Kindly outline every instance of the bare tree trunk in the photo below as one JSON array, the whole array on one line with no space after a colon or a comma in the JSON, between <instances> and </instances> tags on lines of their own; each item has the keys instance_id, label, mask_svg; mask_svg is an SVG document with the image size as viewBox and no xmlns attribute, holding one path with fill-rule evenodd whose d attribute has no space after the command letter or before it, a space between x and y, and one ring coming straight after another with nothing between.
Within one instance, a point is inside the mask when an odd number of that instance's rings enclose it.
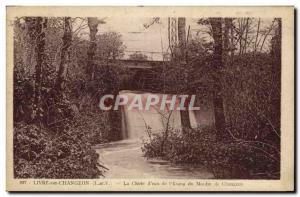
<instances>
[{"instance_id":1,"label":"bare tree trunk","mask_svg":"<svg viewBox=\"0 0 300 197\"><path fill-rule=\"evenodd\" d=\"M234 54L235 50L234 41L235 40L234 35L234 31L233 18L229 18L229 23L230 27L229 25L230 33L230 61L233 62Z\"/></svg>"},{"instance_id":2,"label":"bare tree trunk","mask_svg":"<svg viewBox=\"0 0 300 197\"><path fill-rule=\"evenodd\" d=\"M273 29L275 21L274 19L269 29L265 34L261 45L260 48L260 52L262 52L264 47L264 42L265 44L266 39L270 34Z\"/></svg>"},{"instance_id":3,"label":"bare tree trunk","mask_svg":"<svg viewBox=\"0 0 300 197\"><path fill-rule=\"evenodd\" d=\"M62 38L63 44L62 48L61 49L61 60L57 78L55 86L56 90L57 91L61 93L65 88L65 84L67 75L67 72L70 60L70 48L72 41L72 37L71 18L69 17L65 17L64 20L64 33Z\"/></svg>"},{"instance_id":4,"label":"bare tree trunk","mask_svg":"<svg viewBox=\"0 0 300 197\"><path fill-rule=\"evenodd\" d=\"M230 47L229 46L230 42L229 37L229 32L231 24L230 25L230 21L231 23L230 18L225 18L224 36L224 60L225 66L228 62L229 56Z\"/></svg>"},{"instance_id":5,"label":"bare tree trunk","mask_svg":"<svg viewBox=\"0 0 300 197\"><path fill-rule=\"evenodd\" d=\"M243 50L243 54L247 52L247 41L248 37L249 25L249 18L246 19L245 29L246 33L245 31L245 36Z\"/></svg>"},{"instance_id":6,"label":"bare tree trunk","mask_svg":"<svg viewBox=\"0 0 300 197\"><path fill-rule=\"evenodd\" d=\"M47 18L39 17L38 17L34 19L35 21L35 28L36 44L35 48L36 54L36 59L35 78L35 88L34 105L35 105L34 109L37 114L39 113L41 106L41 98L42 78L42 73L43 67L45 63L45 29L47 26Z\"/></svg>"},{"instance_id":7,"label":"bare tree trunk","mask_svg":"<svg viewBox=\"0 0 300 197\"><path fill-rule=\"evenodd\" d=\"M245 19L242 18L240 19L239 20L239 32L240 30L239 37L240 37L239 40L239 55L243 54L242 53L242 47L243 33L244 29L243 31L243 20Z\"/></svg>"},{"instance_id":8,"label":"bare tree trunk","mask_svg":"<svg viewBox=\"0 0 300 197\"><path fill-rule=\"evenodd\" d=\"M94 58L97 45L96 44L96 35L98 31L98 27L99 21L96 17L89 17L88 20L88 25L90 32L90 43L89 48L87 54L88 58L87 63L87 72L90 78L90 80L92 80L94 79L95 65Z\"/></svg>"},{"instance_id":9,"label":"bare tree trunk","mask_svg":"<svg viewBox=\"0 0 300 197\"><path fill-rule=\"evenodd\" d=\"M35 48L34 47L36 38L35 34L34 23L35 19L32 17L26 17L24 18L25 22L25 27L26 33L24 36L24 46L23 61L25 68L24 66L24 71L29 74L33 74L34 68L32 65L32 57L34 57L34 53Z\"/></svg>"},{"instance_id":10,"label":"bare tree trunk","mask_svg":"<svg viewBox=\"0 0 300 197\"><path fill-rule=\"evenodd\" d=\"M221 71L223 66L222 57L222 23L221 18L212 18L211 17L210 22L212 29L212 33L214 41L214 49L213 62L215 74L214 81L214 89L213 102L215 118L215 125L217 132L217 140L221 141L227 139L227 136L225 130L225 119L223 102L222 89L221 79L222 77Z\"/></svg>"},{"instance_id":11,"label":"bare tree trunk","mask_svg":"<svg viewBox=\"0 0 300 197\"><path fill-rule=\"evenodd\" d=\"M186 39L186 22L185 18L179 17L178 20L178 39L180 51L180 55L179 59L183 60L185 66L187 64L186 53L186 44L187 46ZM181 124L183 129L190 128L191 128L189 113L188 109L184 110L180 110ZM184 84L186 84L186 88L184 89L187 89L188 79L188 74L186 69L184 69Z\"/></svg>"},{"instance_id":12,"label":"bare tree trunk","mask_svg":"<svg viewBox=\"0 0 300 197\"><path fill-rule=\"evenodd\" d=\"M257 49L258 42L257 44L260 29L260 24L261 20L259 17L258 21L257 30L255 39L254 48L254 53L256 53Z\"/></svg>"}]
</instances>

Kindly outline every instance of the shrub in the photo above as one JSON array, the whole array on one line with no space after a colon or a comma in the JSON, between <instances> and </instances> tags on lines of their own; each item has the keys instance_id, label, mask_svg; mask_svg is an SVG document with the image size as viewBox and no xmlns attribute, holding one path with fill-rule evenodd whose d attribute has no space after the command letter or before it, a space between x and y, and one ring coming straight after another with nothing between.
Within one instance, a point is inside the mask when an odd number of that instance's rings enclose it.
<instances>
[{"instance_id":1,"label":"shrub","mask_svg":"<svg viewBox=\"0 0 300 197\"><path fill-rule=\"evenodd\" d=\"M230 126L233 133L240 138L250 140L259 140L278 145L280 144L280 80L275 80L278 73L274 72L274 66L270 55L262 53L253 54L249 53L241 56L235 57L233 62L224 68L224 77L223 81L224 87L223 94L224 100L225 114L227 125Z\"/></svg>"},{"instance_id":2,"label":"shrub","mask_svg":"<svg viewBox=\"0 0 300 197\"><path fill-rule=\"evenodd\" d=\"M214 129L209 127L204 128L188 129L182 132L175 130L170 130L167 139L164 136L164 132L152 135L150 141L145 141L142 150L146 158L161 158L176 163L182 163L196 165L204 165L214 174L215 178L233 178L237 179L268 178L279 178L280 167L279 162L280 155L276 148L271 145L256 141L242 141L237 139L227 143L215 141L216 133Z\"/></svg>"},{"instance_id":3,"label":"shrub","mask_svg":"<svg viewBox=\"0 0 300 197\"><path fill-rule=\"evenodd\" d=\"M103 166L98 165L98 159L99 155L91 148L91 146L82 130L75 127L71 128L67 123L65 128L58 133L54 133L52 130L41 128L35 125L27 125L23 123L17 123L14 128L14 174L16 178L58 178L62 179L67 178L97 178L102 175Z\"/></svg>"}]
</instances>

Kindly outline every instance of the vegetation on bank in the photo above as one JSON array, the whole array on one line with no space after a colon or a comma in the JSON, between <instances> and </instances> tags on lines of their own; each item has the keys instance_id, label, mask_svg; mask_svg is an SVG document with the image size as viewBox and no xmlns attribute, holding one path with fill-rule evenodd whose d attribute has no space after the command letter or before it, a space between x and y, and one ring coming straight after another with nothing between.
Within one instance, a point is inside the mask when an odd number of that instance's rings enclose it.
<instances>
[{"instance_id":1,"label":"vegetation on bank","mask_svg":"<svg viewBox=\"0 0 300 197\"><path fill-rule=\"evenodd\" d=\"M225 74L222 80L224 92L222 93L224 100L224 113L226 120L226 126L222 132L225 134L226 138L220 139L217 137L219 132L214 125L207 127L194 129L190 128L183 128L182 131L172 129L170 125L166 124L165 128L159 132L155 132L148 129L149 138L144 144L142 148L145 158L161 158L176 163L186 163L194 165L204 165L214 174L215 178L256 179L280 179L280 121L278 113L278 100L280 98L278 82L274 82L274 75L278 75L272 71L273 61L269 54L255 54L255 59L251 58L254 54L245 54L235 58L232 64L222 70ZM207 77L206 90L198 91L198 102L203 102L213 109L209 92L213 92L213 85L210 86L209 77ZM205 75L209 76L209 69L207 69ZM173 86L166 86L171 89Z\"/></svg>"},{"instance_id":2,"label":"vegetation on bank","mask_svg":"<svg viewBox=\"0 0 300 197\"><path fill-rule=\"evenodd\" d=\"M115 112L104 112L99 110L98 103L100 96L108 92L115 94L120 90L120 86L128 75L127 71L119 65L109 64L107 60L121 55L124 46L118 33L109 33L96 36L97 26L104 22L95 18L74 18L66 17L60 18L24 17L14 20L14 93L13 106L14 128L13 132L14 140L14 177L22 178L97 178L103 175L105 167L99 165L99 155L91 147L96 144L120 139L120 126L114 122L120 122L120 116ZM84 27L90 29L90 40L83 39L78 35ZM101 52L93 55L98 44L101 43ZM101 63L95 60L95 56L101 59ZM78 29L71 28L76 24Z\"/></svg>"},{"instance_id":3,"label":"vegetation on bank","mask_svg":"<svg viewBox=\"0 0 300 197\"><path fill-rule=\"evenodd\" d=\"M145 157L149 159L156 158L167 160L174 163L205 166L209 171L213 173L214 177L218 179L222 178L225 179L278 179L280 176L280 167L279 169L280 155L278 149L273 145L258 141L248 141L240 139L234 139L229 142L224 142L216 140L216 130L211 127L202 127L204 128L188 129L181 131L169 128L168 134L164 131L155 134L151 134L151 140L145 141L142 148Z\"/></svg>"},{"instance_id":4,"label":"vegetation on bank","mask_svg":"<svg viewBox=\"0 0 300 197\"><path fill-rule=\"evenodd\" d=\"M280 179L280 145L281 133L280 126L281 66L281 20L276 18L263 30L261 26L261 19L239 18L209 18L199 20L198 23L203 29L208 28L208 40L193 40L188 42L179 36L179 46L174 49L174 56L170 63L158 78L164 86L163 91L174 94L197 94L198 102L205 103L214 111L214 124L211 129L204 128L192 129L188 121L189 115L181 112L182 131L172 129L166 120L166 124L160 135L153 131L149 132L149 139L144 143L143 150L145 157L150 158L159 157L177 163L190 163L196 165L204 165L214 173L215 178ZM184 19L181 19L183 25L177 27L181 34L185 35ZM268 46L264 43L268 39Z\"/></svg>"}]
</instances>

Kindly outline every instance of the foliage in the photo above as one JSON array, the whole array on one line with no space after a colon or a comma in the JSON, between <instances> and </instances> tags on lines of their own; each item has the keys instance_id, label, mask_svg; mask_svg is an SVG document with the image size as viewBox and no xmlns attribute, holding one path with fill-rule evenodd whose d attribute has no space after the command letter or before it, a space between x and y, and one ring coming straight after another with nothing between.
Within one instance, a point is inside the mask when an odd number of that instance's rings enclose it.
<instances>
[{"instance_id":1,"label":"foliage","mask_svg":"<svg viewBox=\"0 0 300 197\"><path fill-rule=\"evenodd\" d=\"M99 50L103 52L97 64L95 80L91 81L87 80L86 71L87 50L89 42L74 34L71 47L66 78L64 81L66 85L65 89L58 94L54 83L57 78L59 65L61 61L62 38L64 25L62 18L48 18L48 24L45 28L45 49L41 85L41 105L38 110L39 119L35 119L37 112L35 108L34 98L36 82L35 75L36 55L34 34L30 33L36 28L30 22L31 16L24 19L17 19L15 23L14 40L14 106L14 170L16 178L96 178L102 175L103 167L98 166L98 154L92 149L92 145L118 139L120 132L116 129L117 125L112 121L117 119L114 114L98 111L98 100L102 94L109 93L117 94L121 85L128 77L128 72L119 65L108 65L107 59L103 62L103 58L114 58L122 56L122 51L124 47L119 34L112 32L101 35L97 38Z\"/></svg>"},{"instance_id":2,"label":"foliage","mask_svg":"<svg viewBox=\"0 0 300 197\"><path fill-rule=\"evenodd\" d=\"M164 135L164 132L151 134L149 141L145 141L142 148L145 157L149 159L152 158L161 158L176 163L188 163L194 165L204 165L214 174L215 178L253 179L275 179L279 178L279 154L276 148L268 144L257 141L251 141L235 140L229 143L220 142L216 140L216 131L210 127L204 127L206 128L188 129L182 131L171 129L167 140ZM164 143L164 149L160 148Z\"/></svg>"},{"instance_id":3,"label":"foliage","mask_svg":"<svg viewBox=\"0 0 300 197\"><path fill-rule=\"evenodd\" d=\"M155 158L159 157L177 163L188 163L207 166L214 174L216 178L278 179L280 175L280 116L278 106L272 103L280 98L280 87L276 81L271 56L265 53L249 53L238 56L235 56L232 62L222 69L223 76L222 80L225 111L227 124L225 132L231 136L231 141L227 142L216 141L215 138L216 131L211 128L199 128L195 130L168 130L168 136L165 129L159 134L151 134L150 140L144 143L143 149L145 157L150 158ZM172 68L167 67L166 84L167 91L175 92L186 91L196 91L202 102L206 102L208 106L213 90L213 71L210 69L211 65L211 57L210 53L201 53L201 58L194 57L194 61L184 67L187 70L183 70L179 63L172 64ZM189 85L184 87L182 76L184 71L190 76ZM171 81L176 82L176 86L172 85ZM186 87L190 88L190 90L184 88Z\"/></svg>"},{"instance_id":4,"label":"foliage","mask_svg":"<svg viewBox=\"0 0 300 197\"><path fill-rule=\"evenodd\" d=\"M123 82L128 80L130 74L121 65L109 64L107 60L123 56L122 55L125 47L121 39L121 35L114 32L105 33L97 36L98 56L96 57L97 61L96 74L95 80L89 81L85 71L87 64L87 50L90 42L78 36L78 32L74 33L70 52L71 58L68 67L65 91L60 96L54 89L54 82L56 81L58 68L61 60L61 53L63 30L63 18L55 17L57 18L48 18L48 24L45 30L46 41L45 50L45 58L43 68L41 94L41 99L42 105L39 111L42 118L42 123L53 126L59 121L61 125L64 119L72 119L77 111L83 110L85 106L97 108L100 95L107 93L111 93L116 94L120 89ZM26 18L22 19L15 20L14 44L15 51L14 56L14 114L15 120L30 122L33 120L32 114L34 114L34 101L33 103L35 80L35 50L33 50L35 45L34 37L30 37L34 28L32 24L25 21L32 21Z\"/></svg>"},{"instance_id":5,"label":"foliage","mask_svg":"<svg viewBox=\"0 0 300 197\"><path fill-rule=\"evenodd\" d=\"M121 34L114 32L108 32L103 34L102 34L97 37L97 46L98 56L96 56L96 58L103 59L116 59L121 58L124 54L125 46L121 38Z\"/></svg>"},{"instance_id":6,"label":"foliage","mask_svg":"<svg viewBox=\"0 0 300 197\"><path fill-rule=\"evenodd\" d=\"M224 77L223 82L224 94L227 122L228 126L237 138L252 140L269 140L270 143L276 143L279 147L280 131L280 117L278 106L273 105L274 100L280 99L280 87L276 81L274 81L276 73L273 72L272 66L272 60L270 55L257 53L256 55L251 53L236 57L233 62L224 69Z\"/></svg>"},{"instance_id":7,"label":"foliage","mask_svg":"<svg viewBox=\"0 0 300 197\"><path fill-rule=\"evenodd\" d=\"M80 128L73 127L69 124L65 124L65 128L56 133L45 128L40 128L34 124L29 125L22 123L17 123L14 128L14 173L16 178L92 178L96 178L102 175L101 169L104 167L98 164L99 155L92 149L89 141Z\"/></svg>"}]
</instances>

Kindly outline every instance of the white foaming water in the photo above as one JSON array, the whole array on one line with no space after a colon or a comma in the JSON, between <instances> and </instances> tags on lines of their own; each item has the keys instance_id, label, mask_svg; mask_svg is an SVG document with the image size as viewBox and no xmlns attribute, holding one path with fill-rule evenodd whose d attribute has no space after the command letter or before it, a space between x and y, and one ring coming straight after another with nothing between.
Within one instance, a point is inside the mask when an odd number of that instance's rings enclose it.
<instances>
[{"instance_id":1,"label":"white foaming water","mask_svg":"<svg viewBox=\"0 0 300 197\"><path fill-rule=\"evenodd\" d=\"M122 130L124 139L128 138L131 139L137 139L144 138L148 136L146 126L150 127L153 133L160 132L164 130L168 124L171 128L180 130L181 126L180 111L178 110L170 111L164 110L160 110L160 104L158 104L148 110L139 110L135 109L131 110L128 110L128 105L122 106L121 110L122 112L122 118L123 126ZM150 95L154 95L151 93L144 93L129 91L122 91L118 94L122 95L126 95L128 98L128 100L132 100L135 95L141 95L143 101ZM197 127L198 125L194 111L189 111L190 121L193 128ZM154 94L161 98L163 94Z\"/></svg>"}]
</instances>

